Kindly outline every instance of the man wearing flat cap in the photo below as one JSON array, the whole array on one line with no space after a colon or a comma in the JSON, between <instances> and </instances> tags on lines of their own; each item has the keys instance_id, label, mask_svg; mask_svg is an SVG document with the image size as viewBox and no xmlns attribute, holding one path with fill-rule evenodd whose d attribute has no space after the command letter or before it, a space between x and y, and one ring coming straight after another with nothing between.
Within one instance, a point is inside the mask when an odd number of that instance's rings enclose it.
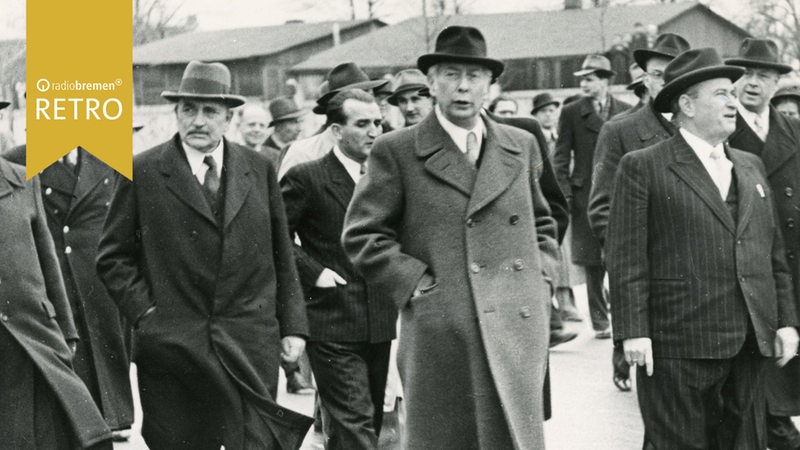
<instances>
[{"instance_id":1,"label":"man wearing flat cap","mask_svg":"<svg viewBox=\"0 0 800 450\"><path fill-rule=\"evenodd\" d=\"M769 183L775 197L778 214L778 226L783 233L787 258L796 294L800 291L800 236L796 224L800 224L800 210L798 201L794 197L794 191L800 192L800 121L785 117L770 105L770 100L776 92L780 76L791 71L791 67L780 62L776 45L772 40L747 38L743 42L737 57L727 60L726 64L744 68L744 74L736 83L739 104L736 129L729 138L730 145L760 157L766 169ZM767 370L767 420L770 449L800 449L800 435L790 416L800 415L800 360L791 362L780 370L772 364Z\"/></svg>"},{"instance_id":2,"label":"man wearing flat cap","mask_svg":"<svg viewBox=\"0 0 800 450\"><path fill-rule=\"evenodd\" d=\"M387 99L388 103L398 108L403 116L406 127L414 125L423 120L432 110L432 104L425 75L417 69L406 69L398 72L393 82L394 91Z\"/></svg>"},{"instance_id":3,"label":"man wearing flat cap","mask_svg":"<svg viewBox=\"0 0 800 450\"><path fill-rule=\"evenodd\" d=\"M627 112L604 124L600 131L593 163L592 182L589 201L588 214L590 225L601 246L605 244L609 210L614 190L615 175L621 158L624 154L653 145L669 138L678 131L671 122L671 113L660 113L654 110L651 102L659 93L664 83L663 76L664 70L668 63L679 54L689 49L690 45L682 36L671 33L665 33L658 36L653 49L637 49L633 53L636 63L644 72L643 84L647 91L650 99L645 106L633 112ZM630 369L624 360L620 347L616 346L612 357L613 375L612 380L617 388L623 391L631 391Z\"/></svg>"},{"instance_id":4,"label":"man wearing flat cap","mask_svg":"<svg viewBox=\"0 0 800 450\"><path fill-rule=\"evenodd\" d=\"M632 106L609 95L609 80L616 74L611 70L609 60L599 55L588 55L584 61L581 69L573 74L579 79L584 97L562 108L559 123L558 138L553 160L553 165L563 192L571 202L571 261L585 270L588 300L592 325L597 339L608 339L611 335L607 301L603 285L605 270L602 263L600 244L590 227L587 214L587 208L592 179L592 165L598 134L604 122Z\"/></svg>"},{"instance_id":5,"label":"man wearing flat cap","mask_svg":"<svg viewBox=\"0 0 800 450\"><path fill-rule=\"evenodd\" d=\"M783 366L796 354L798 314L774 204L775 195L759 157L728 146L725 141L735 128L737 103L733 82L743 74L742 68L725 65L714 49L704 48L682 52L664 68L664 85L652 104L656 112L672 112L678 132L671 138L641 150L628 153L620 160L609 218L606 251L611 290L615 340L623 344L625 360L637 367L637 393L645 430L643 449L684 448L765 449L764 372L772 357Z\"/></svg>"},{"instance_id":6,"label":"man wearing flat cap","mask_svg":"<svg viewBox=\"0 0 800 450\"><path fill-rule=\"evenodd\" d=\"M297 276L283 203L273 164L265 156L224 139L235 107L244 104L244 98L230 93L230 72L224 64L193 61L186 66L179 90L161 94L175 105L178 133L168 141L134 157L133 182L119 178L109 208L109 212L99 246L97 269L114 301L135 329L134 350L143 414L142 434L149 448L190 449L298 448L313 420L278 406L275 402L280 361L294 362L303 351L308 331L304 302Z\"/></svg>"},{"instance_id":7,"label":"man wearing flat cap","mask_svg":"<svg viewBox=\"0 0 800 450\"><path fill-rule=\"evenodd\" d=\"M312 110L315 114L325 115L328 101L340 91L348 89L360 89L370 93L388 84L389 80L371 80L366 73L353 62L349 62L338 65L329 71L326 77L327 85L327 91L322 93L315 106ZM331 150L336 142L326 122L324 131L314 136L297 141L288 147L281 159L280 165L277 178L281 179L292 166L311 161L321 158Z\"/></svg>"},{"instance_id":8,"label":"man wearing flat cap","mask_svg":"<svg viewBox=\"0 0 800 450\"><path fill-rule=\"evenodd\" d=\"M543 162L535 137L525 131L499 124L480 113L491 84L503 72L503 62L487 57L486 43L479 29L451 25L440 32L434 53L419 56L417 67L427 75L431 94L436 103L434 112L417 125L378 137L367 160L368 169L356 188L346 216L343 237L344 249L371 288L396 304L400 313L400 338L398 360L408 412L404 440L408 449L518 448L543 449L543 385L547 355L549 306L553 288L546 275L553 272L557 253L557 227L538 182Z\"/></svg>"}]
</instances>

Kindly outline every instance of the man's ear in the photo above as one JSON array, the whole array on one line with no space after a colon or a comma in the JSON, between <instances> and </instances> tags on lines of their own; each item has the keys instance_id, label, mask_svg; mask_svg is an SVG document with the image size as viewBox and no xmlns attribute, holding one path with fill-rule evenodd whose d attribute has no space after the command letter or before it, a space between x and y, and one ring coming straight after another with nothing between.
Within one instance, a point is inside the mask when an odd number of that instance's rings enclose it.
<instances>
[{"instance_id":1,"label":"man's ear","mask_svg":"<svg viewBox=\"0 0 800 450\"><path fill-rule=\"evenodd\" d=\"M334 123L329 126L333 135L336 139L337 141L341 139L342 135L342 125L337 123Z\"/></svg>"}]
</instances>

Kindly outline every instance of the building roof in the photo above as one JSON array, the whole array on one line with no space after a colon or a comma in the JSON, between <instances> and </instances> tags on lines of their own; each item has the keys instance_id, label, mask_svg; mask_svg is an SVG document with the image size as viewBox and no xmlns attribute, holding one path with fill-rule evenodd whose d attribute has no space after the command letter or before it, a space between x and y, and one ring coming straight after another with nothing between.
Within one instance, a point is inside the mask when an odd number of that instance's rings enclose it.
<instances>
[{"instance_id":1,"label":"building roof","mask_svg":"<svg viewBox=\"0 0 800 450\"><path fill-rule=\"evenodd\" d=\"M307 60L293 67L292 71L317 71L326 70L344 61L354 61L362 67L384 68L403 66L415 66L417 57L432 50L438 33L443 27L451 25L468 25L480 29L486 38L490 57L505 60L574 55L602 52L610 45L612 37L618 34L623 35L632 31L636 22L663 26L682 15L696 8L721 19L745 35L745 31L696 2L686 2L651 5L630 5L604 8L577 9L533 12L429 17L428 22L430 50L426 50L425 23L422 17L412 18L392 26L382 28L338 46L314 55Z\"/></svg>"},{"instance_id":2,"label":"building roof","mask_svg":"<svg viewBox=\"0 0 800 450\"><path fill-rule=\"evenodd\" d=\"M138 65L152 65L186 63L193 60L212 61L227 61L274 54L304 43L332 35L334 25L338 24L341 32L353 28L372 23L375 27L382 27L386 24L376 19L351 21L333 21L314 23L288 23L283 25L220 30L186 33L141 45L133 48L133 64Z\"/></svg>"}]
</instances>

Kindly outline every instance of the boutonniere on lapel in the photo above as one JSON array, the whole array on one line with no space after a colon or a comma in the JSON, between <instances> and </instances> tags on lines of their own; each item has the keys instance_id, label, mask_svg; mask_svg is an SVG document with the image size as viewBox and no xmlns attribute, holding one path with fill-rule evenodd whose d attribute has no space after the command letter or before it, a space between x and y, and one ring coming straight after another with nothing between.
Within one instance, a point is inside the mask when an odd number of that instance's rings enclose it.
<instances>
[{"instance_id":1,"label":"boutonniere on lapel","mask_svg":"<svg viewBox=\"0 0 800 450\"><path fill-rule=\"evenodd\" d=\"M756 190L761 198L765 198L766 197L765 192L762 185L759 183L757 184L756 185Z\"/></svg>"}]
</instances>

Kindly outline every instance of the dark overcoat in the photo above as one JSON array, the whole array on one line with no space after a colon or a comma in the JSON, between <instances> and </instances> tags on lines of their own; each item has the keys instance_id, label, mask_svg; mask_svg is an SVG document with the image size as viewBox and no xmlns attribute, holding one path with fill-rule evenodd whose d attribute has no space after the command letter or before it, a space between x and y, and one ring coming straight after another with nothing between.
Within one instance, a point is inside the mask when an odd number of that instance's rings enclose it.
<instances>
[{"instance_id":1,"label":"dark overcoat","mask_svg":"<svg viewBox=\"0 0 800 450\"><path fill-rule=\"evenodd\" d=\"M54 163L39 174L48 223L55 245L67 292L81 338L76 357L88 360L83 364L75 363L75 369L88 386L97 386L96 400L109 426L113 429L129 428L134 420L133 403L130 384L129 359L124 342L124 334L128 331L121 324L119 311L97 275L95 262L98 244L113 190L114 170L81 148L77 174L60 163ZM24 165L26 156L25 146L20 146L3 156L13 162Z\"/></svg>"},{"instance_id":2,"label":"dark overcoat","mask_svg":"<svg viewBox=\"0 0 800 450\"><path fill-rule=\"evenodd\" d=\"M140 367L166 371L179 377L198 371L210 380L219 391L226 394L227 434L223 437L226 448L240 449L243 445L242 401L258 408L270 430L286 448L292 448L302 440L310 422L285 435L277 421L286 420L294 414L275 403L281 349L280 338L290 335L308 336L308 327L281 196L273 166L266 157L226 140L223 166L224 210L222 223L218 224L186 159L177 133L172 139L134 157L133 182L120 178L113 196L99 249L98 272L123 314L134 324L153 304L157 308L135 332L134 359Z\"/></svg>"},{"instance_id":3,"label":"dark overcoat","mask_svg":"<svg viewBox=\"0 0 800 450\"><path fill-rule=\"evenodd\" d=\"M345 221L343 244L350 258L374 288L400 309L400 337L398 361L407 407L407 445L409 449L543 448L542 388L546 365L551 287L543 272L551 273L557 263L556 226L537 181L542 171L541 155L532 134L485 119L487 129L477 173L440 124L434 113L417 125L378 137L369 156L367 173L358 184ZM411 299L418 281L426 271L436 279L433 288Z\"/></svg>"},{"instance_id":4,"label":"dark overcoat","mask_svg":"<svg viewBox=\"0 0 800 450\"><path fill-rule=\"evenodd\" d=\"M614 182L620 159L626 154L632 151L648 147L671 137L677 132L676 128L659 113L654 110L650 101L647 105L636 110L629 110L615 117L603 124L599 134L594 157L594 164L588 209L589 222L595 235L599 240L601 245L604 245L612 195L614 191Z\"/></svg>"},{"instance_id":5,"label":"dark overcoat","mask_svg":"<svg viewBox=\"0 0 800 450\"><path fill-rule=\"evenodd\" d=\"M0 322L21 346L51 388L65 412L73 431L84 448L110 438L110 431L83 382L74 372L71 365L71 352L65 341L78 338L50 232L48 228L40 191L39 179L35 177L26 183L24 169L0 158L0 228L4 237L0 267ZM0 406L0 423L12 425L16 411Z\"/></svg>"},{"instance_id":6,"label":"dark overcoat","mask_svg":"<svg viewBox=\"0 0 800 450\"><path fill-rule=\"evenodd\" d=\"M599 132L604 122L596 112L591 98L584 97L562 108L559 123L559 134L553 160L553 165L557 178L566 197L571 199L571 256L574 263L586 266L598 265L602 264L600 244L590 227L587 212L592 176L594 154ZM609 95L608 104L610 118L630 108L632 106Z\"/></svg>"},{"instance_id":7,"label":"dark overcoat","mask_svg":"<svg viewBox=\"0 0 800 450\"><path fill-rule=\"evenodd\" d=\"M771 106L770 115L769 131L766 142L762 142L750 128L741 116L737 114L737 128L729 138L731 146L759 155L764 164L770 185L774 193L779 219L779 225L783 233L787 258L794 284L796 299L800 292L800 223L800 121L784 117ZM784 368L779 369L771 365L768 370L767 395L770 413L781 416L791 416L800 415L800 359L794 358Z\"/></svg>"},{"instance_id":8,"label":"dark overcoat","mask_svg":"<svg viewBox=\"0 0 800 450\"><path fill-rule=\"evenodd\" d=\"M798 325L797 310L773 200L775 194L767 183L763 163L754 155L731 148L725 148L732 163L738 198L735 219L702 163L679 133L665 142L625 155L620 163L608 229L607 262L611 290L615 340L650 336L654 358L730 359L741 350L751 321L761 355L773 357L776 329Z\"/></svg>"}]
</instances>

